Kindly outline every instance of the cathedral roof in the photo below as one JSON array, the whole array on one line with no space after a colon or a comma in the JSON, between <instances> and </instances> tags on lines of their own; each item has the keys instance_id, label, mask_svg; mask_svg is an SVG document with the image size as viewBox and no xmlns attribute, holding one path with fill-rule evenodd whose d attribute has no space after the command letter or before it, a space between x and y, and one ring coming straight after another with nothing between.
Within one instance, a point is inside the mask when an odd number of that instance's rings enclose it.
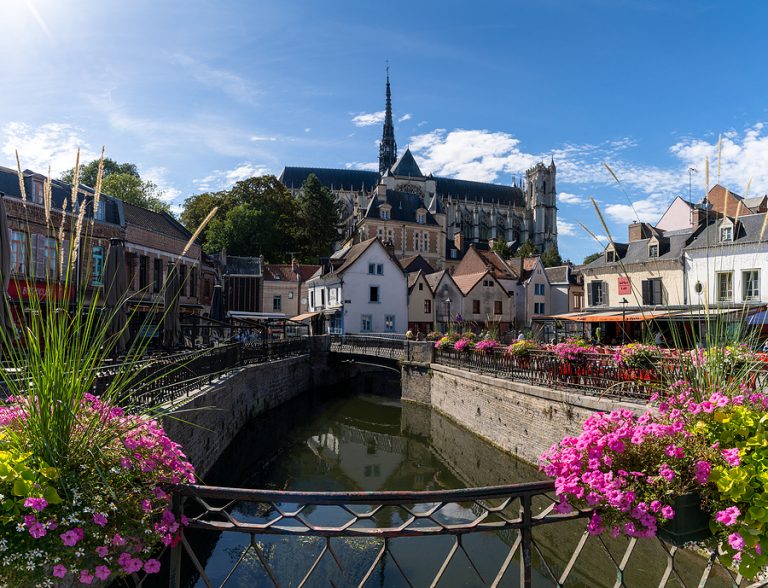
<instances>
[{"instance_id":1,"label":"cathedral roof","mask_svg":"<svg viewBox=\"0 0 768 588\"><path fill-rule=\"evenodd\" d=\"M380 176L378 172L372 171L349 169L340 169L286 166L278 179L288 188L299 189L310 174L315 174L322 185L330 188L339 189L358 190L362 188L369 192L378 184Z\"/></svg>"},{"instance_id":2,"label":"cathedral roof","mask_svg":"<svg viewBox=\"0 0 768 588\"><path fill-rule=\"evenodd\" d=\"M467 198L473 201L483 200L488 203L497 201L501 204L525 207L525 197L520 187L448 178L436 177L436 191L440 196L458 198Z\"/></svg>"},{"instance_id":3,"label":"cathedral roof","mask_svg":"<svg viewBox=\"0 0 768 588\"><path fill-rule=\"evenodd\" d=\"M418 209L425 208L420 196L412 193L393 190L387 190L386 195L386 204L391 205L390 219L392 220L416 223L417 219L416 213ZM380 208L384 203L378 196L374 196L371 201L366 211L365 218L380 218ZM426 213L426 225L435 226L439 224L428 210Z\"/></svg>"},{"instance_id":4,"label":"cathedral roof","mask_svg":"<svg viewBox=\"0 0 768 588\"><path fill-rule=\"evenodd\" d=\"M400 157L392 168L391 170L393 175L400 176L414 177L419 178L424 177L409 148L407 148L405 152Z\"/></svg>"}]
</instances>

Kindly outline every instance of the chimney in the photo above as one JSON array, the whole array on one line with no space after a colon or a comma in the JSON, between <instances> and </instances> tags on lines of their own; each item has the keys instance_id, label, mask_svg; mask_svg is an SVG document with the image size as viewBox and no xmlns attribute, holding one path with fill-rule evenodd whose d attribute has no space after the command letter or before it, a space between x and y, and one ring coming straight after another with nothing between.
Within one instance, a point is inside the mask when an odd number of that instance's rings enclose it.
<instances>
[{"instance_id":1,"label":"chimney","mask_svg":"<svg viewBox=\"0 0 768 588\"><path fill-rule=\"evenodd\" d=\"M644 238L644 223L635 222L628 225L628 238L629 242L633 242L641 240Z\"/></svg>"}]
</instances>

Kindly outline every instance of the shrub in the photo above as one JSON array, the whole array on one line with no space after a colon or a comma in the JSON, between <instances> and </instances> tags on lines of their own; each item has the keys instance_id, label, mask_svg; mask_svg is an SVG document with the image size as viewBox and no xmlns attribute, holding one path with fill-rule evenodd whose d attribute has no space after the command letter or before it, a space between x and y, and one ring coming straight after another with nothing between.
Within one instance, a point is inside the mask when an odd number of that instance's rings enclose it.
<instances>
[{"instance_id":1,"label":"shrub","mask_svg":"<svg viewBox=\"0 0 768 588\"><path fill-rule=\"evenodd\" d=\"M511 344L506 348L505 355L517 357L526 357L530 355L531 351L537 350L539 348L536 342L531 340L520 340Z\"/></svg>"},{"instance_id":2,"label":"shrub","mask_svg":"<svg viewBox=\"0 0 768 588\"><path fill-rule=\"evenodd\" d=\"M620 365L631 368L642 369L654 369L662 356L657 347L636 343L631 343L626 345L616 348L613 355L614 360Z\"/></svg>"},{"instance_id":3,"label":"shrub","mask_svg":"<svg viewBox=\"0 0 768 588\"><path fill-rule=\"evenodd\" d=\"M469 340L465 338L462 338L455 342L453 346L455 350L460 352L467 351L473 347L473 343Z\"/></svg>"}]
</instances>

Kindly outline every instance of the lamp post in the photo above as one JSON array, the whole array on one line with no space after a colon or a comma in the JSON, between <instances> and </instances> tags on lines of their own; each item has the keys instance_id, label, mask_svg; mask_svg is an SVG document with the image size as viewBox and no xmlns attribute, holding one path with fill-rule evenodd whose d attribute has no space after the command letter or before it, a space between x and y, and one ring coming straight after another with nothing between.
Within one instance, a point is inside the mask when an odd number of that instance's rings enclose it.
<instances>
[{"instance_id":1,"label":"lamp post","mask_svg":"<svg viewBox=\"0 0 768 588\"><path fill-rule=\"evenodd\" d=\"M697 281L694 287L696 293L698 298L698 307L697 311L698 319L698 338L697 348L703 344L702 323L701 315L702 315L701 299L701 295L703 290L703 286L701 282Z\"/></svg>"},{"instance_id":2,"label":"lamp post","mask_svg":"<svg viewBox=\"0 0 768 588\"><path fill-rule=\"evenodd\" d=\"M450 330L451 312L451 301L449 297L445 297L447 298L443 301L447 306L447 324L446 331Z\"/></svg>"},{"instance_id":3,"label":"lamp post","mask_svg":"<svg viewBox=\"0 0 768 588\"><path fill-rule=\"evenodd\" d=\"M692 173L696 173L696 169L692 167L689 167L688 174L689 172L689 202L693 201L692 200Z\"/></svg>"},{"instance_id":4,"label":"lamp post","mask_svg":"<svg viewBox=\"0 0 768 588\"><path fill-rule=\"evenodd\" d=\"M626 298L622 298L620 302L622 306L622 345L624 345L626 337L625 318L626 305L628 302Z\"/></svg>"}]
</instances>

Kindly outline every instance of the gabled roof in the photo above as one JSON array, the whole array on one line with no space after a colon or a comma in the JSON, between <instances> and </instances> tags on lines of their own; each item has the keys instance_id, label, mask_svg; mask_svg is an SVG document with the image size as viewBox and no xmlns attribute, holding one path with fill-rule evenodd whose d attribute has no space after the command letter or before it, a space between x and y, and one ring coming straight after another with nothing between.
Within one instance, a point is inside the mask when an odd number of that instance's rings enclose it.
<instances>
[{"instance_id":1,"label":"gabled roof","mask_svg":"<svg viewBox=\"0 0 768 588\"><path fill-rule=\"evenodd\" d=\"M340 169L286 166L278 179L288 188L299 189L310 174L315 174L322 185L330 188L350 190L354 191L363 189L369 192L377 185L380 177L378 172L350 169Z\"/></svg>"},{"instance_id":2,"label":"gabled roof","mask_svg":"<svg viewBox=\"0 0 768 588\"><path fill-rule=\"evenodd\" d=\"M433 289L430 284L426 279L425 273L420 270L410 273L407 276L408 290L411 291L419 281L420 278L423 278L423 281L426 282L428 288L431 293L434 294Z\"/></svg>"},{"instance_id":3,"label":"gabled roof","mask_svg":"<svg viewBox=\"0 0 768 588\"><path fill-rule=\"evenodd\" d=\"M139 228L165 235L186 242L193 235L169 214L164 212L159 213L137 206L123 202L125 216L127 225L133 225Z\"/></svg>"},{"instance_id":4,"label":"gabled roof","mask_svg":"<svg viewBox=\"0 0 768 588\"><path fill-rule=\"evenodd\" d=\"M567 265L545 268L545 271L550 284L565 284L569 283L569 266Z\"/></svg>"},{"instance_id":5,"label":"gabled roof","mask_svg":"<svg viewBox=\"0 0 768 588\"><path fill-rule=\"evenodd\" d=\"M451 274L446 270L441 270L427 275L426 274L425 278L430 287L433 292L437 295L437 291L439 286L441 282L445 279L452 281L458 289L455 280Z\"/></svg>"},{"instance_id":6,"label":"gabled roof","mask_svg":"<svg viewBox=\"0 0 768 588\"><path fill-rule=\"evenodd\" d=\"M407 148L405 152L399 158L391 169L391 174L398 176L403 176L419 178L424 177L409 148Z\"/></svg>"},{"instance_id":7,"label":"gabled roof","mask_svg":"<svg viewBox=\"0 0 768 588\"><path fill-rule=\"evenodd\" d=\"M734 217L749 214L753 212L739 195L731 191L719 184L717 184L710 189L707 195L707 200L710 205L712 210L722 215Z\"/></svg>"},{"instance_id":8,"label":"gabled roof","mask_svg":"<svg viewBox=\"0 0 768 588\"><path fill-rule=\"evenodd\" d=\"M425 208L420 196L416 194L387 189L386 194L386 202L383 202L378 196L374 196L371 200L365 214L365 218L376 219L380 218L380 207L386 204L391 207L390 218L394 220L415 223L417 222L417 210ZM427 211L425 225L437 226L438 224L433 215Z\"/></svg>"},{"instance_id":9,"label":"gabled roof","mask_svg":"<svg viewBox=\"0 0 768 588\"><path fill-rule=\"evenodd\" d=\"M692 229L666 232L661 238L655 237L637 240L627 244L621 243L614 243L614 247L623 265L661 261L681 261L683 250L699 229ZM602 255L585 267L589 268L612 267L620 262L607 262L605 254ZM650 257L648 246L652 239L659 241L659 257Z\"/></svg>"},{"instance_id":10,"label":"gabled roof","mask_svg":"<svg viewBox=\"0 0 768 588\"><path fill-rule=\"evenodd\" d=\"M399 262L389 249L383 245L377 237L373 237L344 249L335 252L332 258L335 267L332 271L325 275L338 275L342 274L347 270L375 243L386 253L398 268L403 272Z\"/></svg>"},{"instance_id":11,"label":"gabled roof","mask_svg":"<svg viewBox=\"0 0 768 588\"><path fill-rule=\"evenodd\" d=\"M305 281L311 278L319 268L319 265L297 264L265 264L263 270L263 276L265 281Z\"/></svg>"},{"instance_id":12,"label":"gabled roof","mask_svg":"<svg viewBox=\"0 0 768 588\"><path fill-rule=\"evenodd\" d=\"M712 223L699 233L689 244L685 249L690 250L705 249L709 248L715 250L723 246L738 245L753 243L763 243L768 249L768 226L763 227L767 221L766 217L768 213L762 213L742 216L735 223L733 219L724 218ZM729 242L719 242L719 228L724 223L730 223L734 224L733 241Z\"/></svg>"},{"instance_id":13,"label":"gabled roof","mask_svg":"<svg viewBox=\"0 0 768 588\"><path fill-rule=\"evenodd\" d=\"M428 261L419 254L417 255L401 259L400 264L404 272L409 274L420 270L425 274L430 274L435 271Z\"/></svg>"}]
</instances>

